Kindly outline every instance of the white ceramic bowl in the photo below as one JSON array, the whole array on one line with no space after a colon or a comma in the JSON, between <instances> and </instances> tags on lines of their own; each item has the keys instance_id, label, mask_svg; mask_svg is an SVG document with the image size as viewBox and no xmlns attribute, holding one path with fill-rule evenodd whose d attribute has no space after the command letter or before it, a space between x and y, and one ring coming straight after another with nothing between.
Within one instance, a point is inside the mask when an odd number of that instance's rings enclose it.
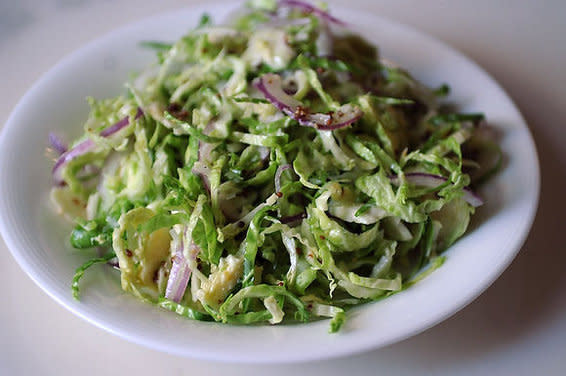
<instances>
[{"instance_id":1,"label":"white ceramic bowl","mask_svg":"<svg viewBox=\"0 0 566 376\"><path fill-rule=\"evenodd\" d=\"M79 135L88 111L85 96L108 97L121 92L130 72L141 69L154 59L152 52L138 48L141 40L174 40L195 25L200 14L206 10L219 22L235 5L217 4L181 10L153 17L119 29L87 45L66 58L42 77L21 100L5 124L0 140L0 229L5 240L22 269L49 295L72 312L99 327L132 341L158 350L185 356L240 362L290 362L339 356L386 345L418 333L450 316L474 299L496 279L512 260L526 238L537 207L539 187L539 169L533 140L519 112L507 95L486 72L455 50L415 30L369 14L338 8L332 12L352 24L354 29L379 45L382 55L405 66L419 79L432 86L448 82L453 89L450 99L464 111L484 111L489 121L501 131L501 143L506 159L504 170L493 179L482 193L488 203L478 210L468 233L446 253L447 263L421 283L385 300L357 308L348 313L348 320L341 333L329 335L327 321L298 325L240 327L191 321L138 301L121 291L116 273L101 267L86 274L82 284L82 301L72 300L70 285L73 272L88 256L69 246L68 235L71 226L52 214L47 205L52 162L45 158L49 130L75 137Z\"/></svg>"}]
</instances>

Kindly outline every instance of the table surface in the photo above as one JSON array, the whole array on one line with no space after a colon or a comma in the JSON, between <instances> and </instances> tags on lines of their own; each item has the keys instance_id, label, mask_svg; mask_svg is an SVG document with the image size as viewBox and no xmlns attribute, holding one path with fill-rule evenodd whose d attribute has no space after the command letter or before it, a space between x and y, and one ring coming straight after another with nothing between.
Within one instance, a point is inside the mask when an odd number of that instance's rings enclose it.
<instances>
[{"instance_id":1,"label":"table surface","mask_svg":"<svg viewBox=\"0 0 566 376\"><path fill-rule=\"evenodd\" d=\"M566 210L566 130L566 63L566 1L490 0L470 1L420 0L348 0L353 7L409 24L450 44L483 66L507 91L523 113L537 142L542 172L542 189L538 213L528 240L508 270L477 300L448 320L415 337L379 350L336 360L273 367L213 363L171 356L132 344L90 325L54 302L33 283L18 266L0 238L0 296L0 375L101 375L122 373L179 375L193 373L213 375L229 372L233 375L287 375L291 374L330 375L358 374L429 375L563 375L566 371L566 258L564 236L566 224L562 216ZM63 57L85 43L124 24L164 11L186 6L198 1L176 0L157 1L29 0L15 2L0 0L0 128L19 99L37 78Z\"/></svg>"}]
</instances>

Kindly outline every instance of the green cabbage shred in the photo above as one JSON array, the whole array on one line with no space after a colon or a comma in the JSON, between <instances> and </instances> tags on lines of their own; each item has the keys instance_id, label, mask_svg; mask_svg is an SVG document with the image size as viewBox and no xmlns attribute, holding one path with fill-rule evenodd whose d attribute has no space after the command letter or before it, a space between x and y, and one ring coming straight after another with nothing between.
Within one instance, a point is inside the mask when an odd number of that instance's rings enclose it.
<instances>
[{"instance_id":1,"label":"green cabbage shred","mask_svg":"<svg viewBox=\"0 0 566 376\"><path fill-rule=\"evenodd\" d=\"M419 281L445 262L443 252L465 233L474 207L464 199L465 189L475 188L498 168L501 159L498 145L477 133L483 115L446 112L437 100L450 92L446 84L435 90L427 88L403 69L381 62L377 48L358 36L336 28L320 17L291 8L281 11L276 1L256 0L227 23L216 27L206 14L197 27L174 43L150 41L142 44L158 53L156 62L129 82L127 95L101 100L89 99L91 109L83 134L71 147L89 138L95 146L61 168L65 185L53 188L59 208L70 207L63 201L71 197L78 208L70 242L77 249L102 248L105 256L91 259L78 269L72 282L73 295L78 299L80 277L94 264L117 260L123 288L146 301L190 319L236 324L300 322L330 317L330 332L337 332L347 321L349 308L397 293ZM332 130L306 126L278 108L255 87L265 73L280 75L286 92L302 104L307 112L328 114L341 108L357 108L363 116L343 128ZM181 300L174 301L164 296L179 245L192 272ZM421 186L410 181L411 174L430 174L444 178L438 186ZM107 137L101 132L126 117L128 125ZM489 152L494 158L480 157Z\"/></svg>"}]
</instances>

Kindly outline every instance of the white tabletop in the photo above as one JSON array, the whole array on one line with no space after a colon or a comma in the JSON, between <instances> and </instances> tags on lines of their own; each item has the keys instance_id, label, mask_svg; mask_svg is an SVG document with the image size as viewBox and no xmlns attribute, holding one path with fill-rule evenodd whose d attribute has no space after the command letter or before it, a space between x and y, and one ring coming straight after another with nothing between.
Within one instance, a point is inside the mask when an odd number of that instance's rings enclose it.
<instances>
[{"instance_id":1,"label":"white tabletop","mask_svg":"<svg viewBox=\"0 0 566 376\"><path fill-rule=\"evenodd\" d=\"M566 223L566 146L566 1L497 0L463 1L429 0L348 0L348 4L416 27L454 46L482 65L508 92L522 111L534 135L539 152L543 181L539 211L527 242L508 270L481 297L447 321L415 337L379 350L343 359L287 366L255 366L212 363L175 357L132 344L99 329L74 316L49 298L20 269L0 238L0 375L104 375L108 374L165 375L199 374L274 375L308 374L313 375L375 374L410 375L566 375ZM3 0L0 4L0 128L18 100L38 77L64 56L85 43L119 26L159 12L189 5L198 1L176 0L159 1L29 0L14 2Z\"/></svg>"}]
</instances>

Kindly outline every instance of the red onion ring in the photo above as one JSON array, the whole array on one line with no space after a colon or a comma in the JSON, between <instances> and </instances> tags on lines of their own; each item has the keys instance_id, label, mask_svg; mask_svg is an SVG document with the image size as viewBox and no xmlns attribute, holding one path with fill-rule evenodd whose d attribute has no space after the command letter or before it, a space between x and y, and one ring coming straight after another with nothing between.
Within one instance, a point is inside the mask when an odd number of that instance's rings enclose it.
<instances>
[{"instance_id":1,"label":"red onion ring","mask_svg":"<svg viewBox=\"0 0 566 376\"><path fill-rule=\"evenodd\" d=\"M129 115L118 121L118 122L107 128L106 128L100 132L100 136L103 137L108 137L113 134L117 132L128 125L129 125ZM143 111L138 107L135 117L136 120L143 115Z\"/></svg>"},{"instance_id":2,"label":"red onion ring","mask_svg":"<svg viewBox=\"0 0 566 376\"><path fill-rule=\"evenodd\" d=\"M53 133L49 132L49 141L54 150L59 153L60 156L68 150L67 146L58 136Z\"/></svg>"},{"instance_id":3,"label":"red onion ring","mask_svg":"<svg viewBox=\"0 0 566 376\"><path fill-rule=\"evenodd\" d=\"M255 85L257 89L261 91L265 98L281 111L290 117L294 116L297 108L302 107L302 103L286 93L283 89L280 75L269 73L264 75L263 75Z\"/></svg>"},{"instance_id":4,"label":"red onion ring","mask_svg":"<svg viewBox=\"0 0 566 376\"><path fill-rule=\"evenodd\" d=\"M183 241L181 240L171 261L173 261L166 287L165 297L178 303L182 298L186 289L192 271L189 267L186 259L183 253Z\"/></svg>"},{"instance_id":5,"label":"red onion ring","mask_svg":"<svg viewBox=\"0 0 566 376\"><path fill-rule=\"evenodd\" d=\"M317 123L316 128L320 130L333 130L343 128L357 121L362 117L363 113L358 107L347 104L340 107L343 108L334 112L330 116L330 120L325 125L321 125ZM318 115L319 114L314 114L310 116Z\"/></svg>"},{"instance_id":6,"label":"red onion ring","mask_svg":"<svg viewBox=\"0 0 566 376\"><path fill-rule=\"evenodd\" d=\"M61 155L55 164L52 171L52 175L54 180L55 185L60 186L64 186L65 182L62 175L62 169L64 165L65 165L75 158L88 152L95 146L94 142L90 139L87 139Z\"/></svg>"},{"instance_id":7,"label":"red onion ring","mask_svg":"<svg viewBox=\"0 0 566 376\"><path fill-rule=\"evenodd\" d=\"M303 106L302 103L286 93L283 88L280 75L269 73L263 75L255 84L256 88L261 91L265 98L281 111L290 117L298 121L300 125L312 127L321 130L336 130L348 126L361 118L363 113L358 107L348 104L342 106L339 110L328 113L316 113L312 114L308 113L308 109Z\"/></svg>"},{"instance_id":8,"label":"red onion ring","mask_svg":"<svg viewBox=\"0 0 566 376\"><path fill-rule=\"evenodd\" d=\"M56 162L53 168L52 173L55 185L62 186L65 184L62 174L62 168L68 163L77 157L90 151L95 145L91 138L81 142L71 149L63 153ZM117 132L129 124L129 117L126 117L100 132L100 136L104 137L108 137ZM135 119L137 119L143 115L143 111L138 107Z\"/></svg>"},{"instance_id":9,"label":"red onion ring","mask_svg":"<svg viewBox=\"0 0 566 376\"><path fill-rule=\"evenodd\" d=\"M317 15L326 20L342 26L346 26L348 25L344 22L331 15L327 12L321 9L311 5L305 2L296 0L280 0L278 6L285 6L300 9L308 13L312 13Z\"/></svg>"},{"instance_id":10,"label":"red onion ring","mask_svg":"<svg viewBox=\"0 0 566 376\"><path fill-rule=\"evenodd\" d=\"M437 187L442 184L446 183L448 179L442 176L433 174L416 172L414 173L406 173L405 176L406 180L412 184L420 186L428 187L433 188ZM474 207L478 207L484 204L484 202L482 198L468 187L464 187L463 190L464 194L463 196L464 200ZM394 184L399 182L397 177L392 177L391 180Z\"/></svg>"}]
</instances>

